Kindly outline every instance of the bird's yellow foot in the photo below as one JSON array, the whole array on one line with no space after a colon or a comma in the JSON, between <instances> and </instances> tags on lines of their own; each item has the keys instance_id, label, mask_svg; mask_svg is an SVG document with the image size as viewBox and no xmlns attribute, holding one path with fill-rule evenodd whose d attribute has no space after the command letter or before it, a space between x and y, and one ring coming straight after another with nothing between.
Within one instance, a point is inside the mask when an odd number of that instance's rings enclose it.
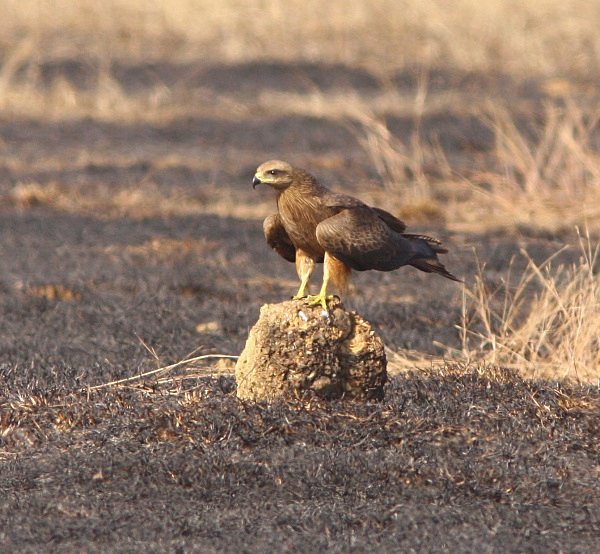
<instances>
[{"instance_id":1,"label":"bird's yellow foot","mask_svg":"<svg viewBox=\"0 0 600 554\"><path fill-rule=\"evenodd\" d=\"M320 305L323 309L327 310L327 301L332 300L335 296L328 296L325 294L319 294L317 295L308 295L306 298L309 306L316 306Z\"/></svg>"},{"instance_id":2,"label":"bird's yellow foot","mask_svg":"<svg viewBox=\"0 0 600 554\"><path fill-rule=\"evenodd\" d=\"M297 292L292 298L292 300L298 300L303 299L307 297L306 288L307 288L307 284L306 280L303 280Z\"/></svg>"}]
</instances>

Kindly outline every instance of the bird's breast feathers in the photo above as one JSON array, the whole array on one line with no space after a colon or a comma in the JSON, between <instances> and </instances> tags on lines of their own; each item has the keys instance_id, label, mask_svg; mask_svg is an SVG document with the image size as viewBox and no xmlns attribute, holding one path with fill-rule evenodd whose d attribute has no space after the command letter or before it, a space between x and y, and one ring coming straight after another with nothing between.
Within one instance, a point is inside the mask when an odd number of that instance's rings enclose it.
<instances>
[{"instance_id":1,"label":"bird's breast feathers","mask_svg":"<svg viewBox=\"0 0 600 554\"><path fill-rule=\"evenodd\" d=\"M290 194L286 192L278 198L278 209L282 224L296 248L300 248L314 255L323 256L323 250L316 238L316 228L319 223L335 213L330 209L322 204L321 199L317 196L302 194Z\"/></svg>"}]
</instances>

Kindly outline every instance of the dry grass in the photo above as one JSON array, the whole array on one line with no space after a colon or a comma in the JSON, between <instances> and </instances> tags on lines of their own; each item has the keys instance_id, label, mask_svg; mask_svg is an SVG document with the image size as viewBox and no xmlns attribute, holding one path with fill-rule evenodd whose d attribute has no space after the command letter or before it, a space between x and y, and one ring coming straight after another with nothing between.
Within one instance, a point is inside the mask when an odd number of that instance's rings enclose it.
<instances>
[{"instance_id":1,"label":"dry grass","mask_svg":"<svg viewBox=\"0 0 600 554\"><path fill-rule=\"evenodd\" d=\"M363 67L383 77L417 66L455 71L555 78L557 74L586 79L600 71L600 37L597 32L600 16L600 4L586 0L545 0L529 3L493 0L483 5L475 0L458 0L450 10L445 0L360 2L280 0L244 3L231 0L179 0L169 3L115 0L105 2L54 0L45 3L37 0L2 0L0 30L0 107L6 111L24 114L39 113L51 117L88 114L104 118L125 119L149 117L156 113L171 113L186 105L201 105L202 93L194 94L160 85L134 95L126 94L110 75L113 64L165 62L242 63L253 61L340 63L352 67ZM42 87L41 65L63 60L82 61L90 71L95 71L96 86L88 90L75 89L67 80L61 80Z\"/></svg>"},{"instance_id":2,"label":"dry grass","mask_svg":"<svg viewBox=\"0 0 600 554\"><path fill-rule=\"evenodd\" d=\"M466 289L460 333L462 338L462 357L468 361L480 361L517 368L530 376L547 376L596 381L600 380L600 316L599 248L587 235L580 239L580 260L569 266L552 267L553 256L538 265L523 251L528 263L526 271L519 276L513 276L510 265L505 276L498 285L491 285L485 274L485 268L480 266L473 288Z\"/></svg>"},{"instance_id":3,"label":"dry grass","mask_svg":"<svg viewBox=\"0 0 600 554\"><path fill-rule=\"evenodd\" d=\"M56 58L78 54L99 59L126 58L179 60L197 58L222 62L235 62L267 58L287 61L308 60L367 65L383 70L395 69L419 62L426 66L454 67L467 70L530 74L565 72L587 75L598 70L600 41L597 31L600 14L600 5L586 0L543 0L527 3L510 0L492 0L483 4L474 0L456 0L450 8L444 0L407 1L381 0L376 3L361 1L350 3L339 0L327 2L292 0L266 0L262 2L248 2L204 0L181 0L165 3L142 0L111 0L104 2L57 0L42 2L35 0L3 0L0 30L4 45L14 44L25 38L33 40L35 49L45 56Z\"/></svg>"},{"instance_id":4,"label":"dry grass","mask_svg":"<svg viewBox=\"0 0 600 554\"><path fill-rule=\"evenodd\" d=\"M100 217L123 217L138 218L195 215L209 213L225 217L256 218L258 205L265 210L271 208L271 201L267 209L265 199L252 205L237 201L239 196L230 191L217 191L215 187L208 185L204 187L205 196L174 187L168 192L162 191L151 179L147 182L141 182L130 185L123 185L117 193L100 184L83 192L74 188L65 187L55 181L45 184L34 182L18 182L4 196L0 194L0 199L20 210L24 210L37 206L46 206L67 213L84 213Z\"/></svg>"},{"instance_id":5,"label":"dry grass","mask_svg":"<svg viewBox=\"0 0 600 554\"><path fill-rule=\"evenodd\" d=\"M431 144L424 140L421 133L421 126L427 94L427 82L421 77L413 102L414 108L412 112L413 129L407 141L395 135L388 128L385 116L395 113L392 111L378 112L356 97L346 104L346 122L355 134L358 142L366 152L379 177L387 196L386 203L392 198L401 198L400 206L391 206L398 215L413 222L444 222L446 213L435 194L436 180L447 184L453 180L452 169L446 159L443 151L437 143ZM437 178L432 178L429 168L436 168Z\"/></svg>"},{"instance_id":6,"label":"dry grass","mask_svg":"<svg viewBox=\"0 0 600 554\"><path fill-rule=\"evenodd\" d=\"M532 139L528 139L524 131L520 128L508 109L497 103L489 107L488 122L495 134L495 144L493 168L475 172L469 179L476 192L484 197L478 201L477 220L482 210L486 211L486 222L502 228L518 225L553 231L571 229L576 225L589 227L598 233L600 217L600 153L594 144L593 133L597 133L600 120L600 111L596 108L586 109L568 100L559 104L547 104L543 116L543 126Z\"/></svg>"},{"instance_id":7,"label":"dry grass","mask_svg":"<svg viewBox=\"0 0 600 554\"><path fill-rule=\"evenodd\" d=\"M579 259L576 263L554 265L555 260L567 247L560 250L541 263L535 263L523 248L519 254L528 262L524 273L514 270L515 258L509 262L505 275L495 282L487 275L485 264L480 264L473 284L463 289L462 321L457 327L461 344L460 350L438 343L445 351L444 359L437 357L424 358L422 353L405 349L401 351L387 350L390 373L396 374L418 367L425 368L434 367L442 369L447 360L459 361L469 368L478 367L485 373L502 366L519 371L524 377L562 379L600 384L600 246L587 234L579 237Z\"/></svg>"},{"instance_id":8,"label":"dry grass","mask_svg":"<svg viewBox=\"0 0 600 554\"><path fill-rule=\"evenodd\" d=\"M421 110L415 106L413 132L407 140L391 133L382 115L373 112L353 99L347 108L347 116L387 191L402 199L404 216L411 220L419 220L419 212L424 220L446 219L456 230L506 229L523 227L553 232L569 231L576 226L585 227L597 234L600 230L600 152L597 146L597 136L600 129L600 112L595 105L581 105L568 98L546 104L540 126L535 126L531 120L518 123L509 109L500 101L489 102L480 117L493 132L495 147L488 157L469 160L469 167L453 167L440 145L423 139L420 130ZM449 195L459 200L448 203ZM449 208L445 211L441 208L443 201ZM419 104L419 92L414 104Z\"/></svg>"},{"instance_id":9,"label":"dry grass","mask_svg":"<svg viewBox=\"0 0 600 554\"><path fill-rule=\"evenodd\" d=\"M7 197L8 202L21 209L25 209L35 206L42 205L66 212L75 213L94 213L98 215L103 214L110 216L148 217L165 215L198 213L202 211L202 203L200 199L192 197L188 194L173 191L167 196L151 183L139 183L133 186L123 186L117 193L100 187L96 190L84 195L79 191L62 186L55 182L44 184L29 182L27 183L18 183L9 190Z\"/></svg>"},{"instance_id":10,"label":"dry grass","mask_svg":"<svg viewBox=\"0 0 600 554\"><path fill-rule=\"evenodd\" d=\"M161 387L161 394L182 395L190 394L198 384L197 380L203 377L221 375L233 375L234 363L239 356L223 354L212 354L190 357L172 364L144 372L134 376L113 381L90 387L85 390L89 392L100 389L118 387L124 387L131 388L148 393L156 392L156 387ZM206 366L207 360L215 360L219 362L231 362L225 364L221 363L211 367ZM158 363L158 357L152 349L150 352Z\"/></svg>"}]
</instances>

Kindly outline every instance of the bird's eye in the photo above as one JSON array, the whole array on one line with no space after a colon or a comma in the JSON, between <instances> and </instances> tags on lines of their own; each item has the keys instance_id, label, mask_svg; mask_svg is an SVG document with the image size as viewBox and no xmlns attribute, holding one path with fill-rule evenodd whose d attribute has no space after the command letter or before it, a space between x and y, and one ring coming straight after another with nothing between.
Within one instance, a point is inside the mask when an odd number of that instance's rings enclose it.
<instances>
[{"instance_id":1,"label":"bird's eye","mask_svg":"<svg viewBox=\"0 0 600 554\"><path fill-rule=\"evenodd\" d=\"M269 174L275 176L277 174L277 170L273 169L268 171Z\"/></svg>"}]
</instances>

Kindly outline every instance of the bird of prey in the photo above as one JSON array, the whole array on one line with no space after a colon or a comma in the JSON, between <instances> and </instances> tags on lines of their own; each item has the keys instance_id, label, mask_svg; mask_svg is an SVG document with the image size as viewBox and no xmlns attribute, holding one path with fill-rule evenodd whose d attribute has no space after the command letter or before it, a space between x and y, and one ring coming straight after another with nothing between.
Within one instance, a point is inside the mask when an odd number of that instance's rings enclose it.
<instances>
[{"instance_id":1,"label":"bird of prey","mask_svg":"<svg viewBox=\"0 0 600 554\"><path fill-rule=\"evenodd\" d=\"M436 255L447 251L438 240L425 235L405 233L406 225L387 211L367 205L358 199L348 195L335 193L318 183L312 175L283 161L272 160L259 165L252 181L253 188L262 183L276 190L278 212L269 216L264 220L263 229L268 244L285 259L294 263L301 282L299 289L293 299L307 298L311 305L320 305L327 310L327 289L330 279L335 285L339 292L344 292L352 269L359 271L370 270L391 271L405 265L410 265L422 271L437 273L449 279L460 281L445 268ZM324 263L323 280L319 295L306 296L307 285L316 263Z\"/></svg>"}]
</instances>

